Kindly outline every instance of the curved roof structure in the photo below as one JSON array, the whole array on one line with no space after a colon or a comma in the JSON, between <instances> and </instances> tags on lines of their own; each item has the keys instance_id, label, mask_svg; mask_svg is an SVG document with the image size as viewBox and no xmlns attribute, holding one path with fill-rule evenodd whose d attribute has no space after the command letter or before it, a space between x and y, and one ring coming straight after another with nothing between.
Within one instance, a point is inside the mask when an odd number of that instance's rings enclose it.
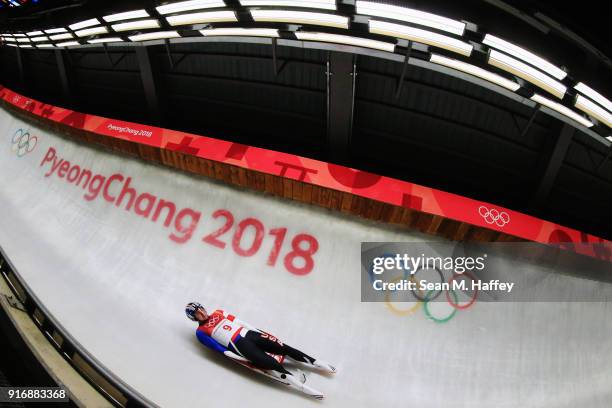
<instances>
[{"instance_id":1,"label":"curved roof structure","mask_svg":"<svg viewBox=\"0 0 612 408\"><path fill-rule=\"evenodd\" d=\"M2 27L3 84L43 101L109 117L165 127L326 160L484 200L610 238L612 191L612 165L610 161L610 134L609 69L605 55L599 49L547 20L521 17L517 30L507 31L517 18L513 10L496 1L488 5L456 7L442 2L426 10L406 6L403 2L387 3L360 0L355 2L246 1L225 3L217 1L159 3L129 2L113 5L91 2L87 10L62 3L53 8L43 8L28 19L12 15ZM490 25L503 9L502 24ZM591 62L585 66L577 55Z\"/></svg>"}]
</instances>

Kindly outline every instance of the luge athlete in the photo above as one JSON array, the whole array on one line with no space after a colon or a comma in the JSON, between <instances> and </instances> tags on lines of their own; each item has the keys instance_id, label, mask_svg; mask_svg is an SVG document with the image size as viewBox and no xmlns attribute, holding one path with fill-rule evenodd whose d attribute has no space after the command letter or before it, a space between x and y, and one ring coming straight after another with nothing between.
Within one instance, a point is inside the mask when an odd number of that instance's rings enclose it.
<instances>
[{"instance_id":1,"label":"luge athlete","mask_svg":"<svg viewBox=\"0 0 612 408\"><path fill-rule=\"evenodd\" d=\"M336 368L330 364L320 359L316 359L282 342L273 336L260 330L230 314L226 313L222 310L216 310L209 315L206 310L200 303L192 302L185 307L186 316L191 320L199 323L195 333L201 343L211 349L225 354L229 351L251 362L253 366L266 371L274 377L280 380L285 380L290 385L311 395L319 393L304 384L305 376L298 376L288 370L278 361L267 353L289 357L293 360L329 373L336 373Z\"/></svg>"}]
</instances>

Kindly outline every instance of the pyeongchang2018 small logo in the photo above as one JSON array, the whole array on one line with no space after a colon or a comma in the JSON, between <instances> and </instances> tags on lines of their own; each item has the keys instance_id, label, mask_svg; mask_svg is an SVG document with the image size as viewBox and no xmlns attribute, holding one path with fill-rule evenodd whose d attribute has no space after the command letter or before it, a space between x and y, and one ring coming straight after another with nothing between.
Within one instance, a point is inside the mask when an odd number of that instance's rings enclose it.
<instances>
[{"instance_id":1,"label":"pyeongchang2018 small logo","mask_svg":"<svg viewBox=\"0 0 612 408\"><path fill-rule=\"evenodd\" d=\"M18 129L13 135L11 140L12 144L11 150L19 157L22 157L31 152L35 149L38 143L38 137L31 135L29 131L22 129Z\"/></svg>"},{"instance_id":2,"label":"pyeongchang2018 small logo","mask_svg":"<svg viewBox=\"0 0 612 408\"><path fill-rule=\"evenodd\" d=\"M506 212L502 211L501 212L493 208L491 209L485 206L480 206L478 211L480 215L486 223L491 225L495 224L499 227L503 227L510 222L510 216Z\"/></svg>"}]
</instances>

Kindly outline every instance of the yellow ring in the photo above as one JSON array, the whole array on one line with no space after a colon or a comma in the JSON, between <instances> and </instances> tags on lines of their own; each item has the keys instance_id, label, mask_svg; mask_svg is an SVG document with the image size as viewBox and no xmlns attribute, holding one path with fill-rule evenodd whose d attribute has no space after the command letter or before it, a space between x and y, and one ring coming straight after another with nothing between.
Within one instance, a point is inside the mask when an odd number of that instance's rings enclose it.
<instances>
[{"instance_id":1,"label":"yellow ring","mask_svg":"<svg viewBox=\"0 0 612 408\"><path fill-rule=\"evenodd\" d=\"M410 308L405 310L396 308L397 307L393 306L389 298L389 292L385 292L385 298L386 306L390 309L392 313L402 316L410 315L417 311L422 304L422 300L417 300L416 304ZM401 276L399 276L392 281L394 284L404 278Z\"/></svg>"}]
</instances>

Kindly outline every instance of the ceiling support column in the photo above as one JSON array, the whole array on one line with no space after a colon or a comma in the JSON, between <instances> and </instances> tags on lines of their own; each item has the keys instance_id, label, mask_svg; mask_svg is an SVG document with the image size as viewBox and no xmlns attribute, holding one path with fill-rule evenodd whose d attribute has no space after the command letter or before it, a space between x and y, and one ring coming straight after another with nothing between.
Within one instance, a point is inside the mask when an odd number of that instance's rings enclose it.
<instances>
[{"instance_id":1,"label":"ceiling support column","mask_svg":"<svg viewBox=\"0 0 612 408\"><path fill-rule=\"evenodd\" d=\"M532 199L530 207L534 210L538 211L542 208L549 196L551 191L567 153L575 132L575 128L567 124L563 123L559 134L556 140L551 146L550 150L543 156L547 158L544 163L541 175L536 185L535 193Z\"/></svg>"},{"instance_id":2,"label":"ceiling support column","mask_svg":"<svg viewBox=\"0 0 612 408\"><path fill-rule=\"evenodd\" d=\"M154 125L163 126L165 125L165 113L163 104L160 98L160 91L158 77L158 73L151 54L152 50L152 47L136 46L136 54L143 86L150 119Z\"/></svg>"},{"instance_id":3,"label":"ceiling support column","mask_svg":"<svg viewBox=\"0 0 612 408\"><path fill-rule=\"evenodd\" d=\"M353 54L331 51L329 55L327 65L327 150L329 160L334 163L343 164L348 164L350 160L350 145L352 136L356 75L356 58Z\"/></svg>"},{"instance_id":4,"label":"ceiling support column","mask_svg":"<svg viewBox=\"0 0 612 408\"><path fill-rule=\"evenodd\" d=\"M410 59L412 47L412 43L413 42L409 41L407 47L407 51L404 60L401 73L396 87L395 95L395 99L399 99L403 86Z\"/></svg>"},{"instance_id":5,"label":"ceiling support column","mask_svg":"<svg viewBox=\"0 0 612 408\"><path fill-rule=\"evenodd\" d=\"M67 50L56 49L54 52L58 69L59 77L65 104L66 107L74 108L78 106L77 95L74 82L70 79L74 77L73 76L72 66L71 66Z\"/></svg>"},{"instance_id":6,"label":"ceiling support column","mask_svg":"<svg viewBox=\"0 0 612 408\"><path fill-rule=\"evenodd\" d=\"M25 59L24 53L20 47L13 47L16 51L18 69L19 79L20 84L22 88L23 93L26 94L28 93L28 85L26 76Z\"/></svg>"}]
</instances>

